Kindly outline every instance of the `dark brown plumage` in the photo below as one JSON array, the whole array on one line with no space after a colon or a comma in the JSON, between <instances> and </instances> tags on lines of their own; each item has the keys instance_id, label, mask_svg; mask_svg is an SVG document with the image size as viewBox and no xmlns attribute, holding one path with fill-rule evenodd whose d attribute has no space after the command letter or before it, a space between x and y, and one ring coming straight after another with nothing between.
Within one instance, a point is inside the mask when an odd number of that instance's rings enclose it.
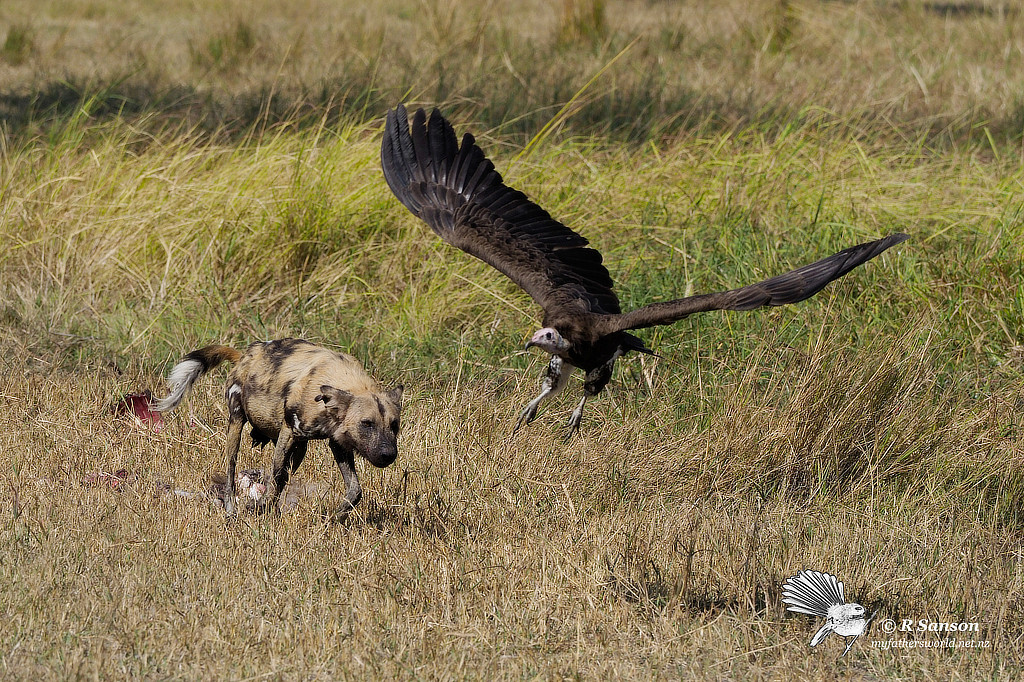
<instances>
[{"instance_id":1,"label":"dark brown plumage","mask_svg":"<svg viewBox=\"0 0 1024 682\"><path fill-rule=\"evenodd\" d=\"M608 382L616 359L629 351L652 352L629 330L673 323L694 313L715 310L744 310L795 303L813 296L832 281L909 237L902 232L852 247L817 262L755 284L732 290L651 304L623 314L600 253L588 246L588 240L554 219L520 192L507 186L468 132L459 144L451 124L435 109L429 119L421 108L414 115L410 129L406 109L401 105L388 112L381 154L384 176L395 195L412 213L425 221L443 240L490 264L525 290L544 309L544 326L526 346L536 345L552 354L541 394L524 409L516 426L532 421L541 402L564 386L573 366L586 370L585 393L569 421L569 435L578 429L586 399L599 393Z\"/></svg>"}]
</instances>

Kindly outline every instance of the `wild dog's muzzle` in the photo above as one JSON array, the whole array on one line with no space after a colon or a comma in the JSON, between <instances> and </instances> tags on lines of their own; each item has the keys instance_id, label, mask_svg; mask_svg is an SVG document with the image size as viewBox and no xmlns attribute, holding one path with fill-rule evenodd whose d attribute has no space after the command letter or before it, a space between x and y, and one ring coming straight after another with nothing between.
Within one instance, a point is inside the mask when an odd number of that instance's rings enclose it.
<instances>
[{"instance_id":1,"label":"wild dog's muzzle","mask_svg":"<svg viewBox=\"0 0 1024 682\"><path fill-rule=\"evenodd\" d=\"M384 468L392 464L397 457L398 451L396 442L382 442L377 447L371 448L362 453L364 458L373 465L379 468Z\"/></svg>"}]
</instances>

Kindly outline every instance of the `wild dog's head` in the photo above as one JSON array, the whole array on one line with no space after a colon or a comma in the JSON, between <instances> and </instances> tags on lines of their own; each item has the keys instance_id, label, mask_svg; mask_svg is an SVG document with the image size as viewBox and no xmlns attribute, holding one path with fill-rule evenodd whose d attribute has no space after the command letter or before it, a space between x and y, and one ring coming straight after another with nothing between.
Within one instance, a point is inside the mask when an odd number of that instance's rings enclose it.
<instances>
[{"instance_id":1,"label":"wild dog's head","mask_svg":"<svg viewBox=\"0 0 1024 682\"><path fill-rule=\"evenodd\" d=\"M324 384L315 400L323 403L325 409L331 416L333 424L331 439L340 444L349 446L375 466L383 468L393 463L397 456L397 437L400 427L400 417L403 386L399 385L387 392L382 393L372 392L356 394Z\"/></svg>"}]
</instances>

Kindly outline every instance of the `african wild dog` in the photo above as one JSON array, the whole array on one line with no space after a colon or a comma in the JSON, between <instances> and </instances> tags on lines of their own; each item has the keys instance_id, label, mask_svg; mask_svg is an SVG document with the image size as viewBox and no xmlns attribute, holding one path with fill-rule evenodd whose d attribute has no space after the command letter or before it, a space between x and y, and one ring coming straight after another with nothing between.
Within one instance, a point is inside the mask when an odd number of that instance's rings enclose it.
<instances>
[{"instance_id":1,"label":"african wild dog","mask_svg":"<svg viewBox=\"0 0 1024 682\"><path fill-rule=\"evenodd\" d=\"M224 361L237 363L228 376L226 394L229 416L227 431L225 508L229 517L235 514L235 469L243 425L250 422L254 447L275 441L272 482L268 487L265 505L272 509L291 475L305 458L309 440L327 439L347 487L346 504L339 513L349 513L360 501L362 492L354 466L355 452L382 469L396 460L403 386L384 392L353 357L328 350L298 338L252 343L243 354L227 346L212 345L190 352L172 370L168 378L173 392L154 406L158 411L174 410L198 378Z\"/></svg>"}]
</instances>

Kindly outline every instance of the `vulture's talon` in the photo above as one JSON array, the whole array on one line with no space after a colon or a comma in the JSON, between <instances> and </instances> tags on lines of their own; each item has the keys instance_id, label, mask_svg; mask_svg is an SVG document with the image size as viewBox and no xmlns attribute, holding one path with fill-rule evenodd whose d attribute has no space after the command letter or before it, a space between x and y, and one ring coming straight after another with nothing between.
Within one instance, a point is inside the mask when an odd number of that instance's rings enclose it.
<instances>
[{"instance_id":1,"label":"vulture's talon","mask_svg":"<svg viewBox=\"0 0 1024 682\"><path fill-rule=\"evenodd\" d=\"M535 419L537 412L537 407L531 404L524 408L520 414L512 433L515 434L521 427L530 423Z\"/></svg>"}]
</instances>

